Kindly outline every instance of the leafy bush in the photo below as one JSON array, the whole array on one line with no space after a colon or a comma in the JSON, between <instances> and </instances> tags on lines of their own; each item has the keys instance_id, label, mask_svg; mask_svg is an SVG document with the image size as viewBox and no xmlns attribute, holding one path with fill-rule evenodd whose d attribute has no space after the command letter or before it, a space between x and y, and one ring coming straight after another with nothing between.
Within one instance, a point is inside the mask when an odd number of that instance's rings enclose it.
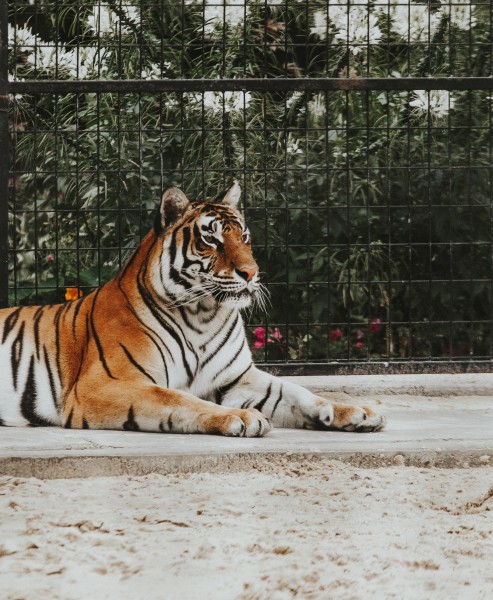
<instances>
[{"instance_id":1,"label":"leafy bush","mask_svg":"<svg viewBox=\"0 0 493 600\"><path fill-rule=\"evenodd\" d=\"M490 356L491 292L491 97L487 91L315 92L98 93L23 95L12 102L11 269L12 303L63 301L68 287L88 292L114 274L152 223L152 214L163 187L180 184L190 196L214 195L235 176L241 180L258 259L272 295L269 319L255 311L251 316L253 341L258 360L302 360ZM203 1L134 3L109 0L101 5L71 1L17 1L10 17L10 72L13 79L173 79L259 77L276 78L325 77L490 76L491 31L487 7L465 3L372 1L365 5L336 1Z\"/></svg>"}]
</instances>

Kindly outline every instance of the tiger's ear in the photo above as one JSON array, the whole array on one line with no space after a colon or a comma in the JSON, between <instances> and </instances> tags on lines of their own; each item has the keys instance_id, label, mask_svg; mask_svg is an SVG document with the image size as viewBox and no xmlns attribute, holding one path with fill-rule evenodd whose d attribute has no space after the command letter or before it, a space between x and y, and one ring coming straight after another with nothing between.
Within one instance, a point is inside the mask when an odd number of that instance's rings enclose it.
<instances>
[{"instance_id":1,"label":"tiger's ear","mask_svg":"<svg viewBox=\"0 0 493 600\"><path fill-rule=\"evenodd\" d=\"M237 208L240 200L241 194L241 188L239 182L235 179L230 187L218 198L222 203L230 205L233 208Z\"/></svg>"},{"instance_id":2,"label":"tiger's ear","mask_svg":"<svg viewBox=\"0 0 493 600\"><path fill-rule=\"evenodd\" d=\"M189 200L181 189L177 188L170 188L163 193L159 211L156 217L155 227L156 233L160 233L180 219L186 211L189 204Z\"/></svg>"}]
</instances>

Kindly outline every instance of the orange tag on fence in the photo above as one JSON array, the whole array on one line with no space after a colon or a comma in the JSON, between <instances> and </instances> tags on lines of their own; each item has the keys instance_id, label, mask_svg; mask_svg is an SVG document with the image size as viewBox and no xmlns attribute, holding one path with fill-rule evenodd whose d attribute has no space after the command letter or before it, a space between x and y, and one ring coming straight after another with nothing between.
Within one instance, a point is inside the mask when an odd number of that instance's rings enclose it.
<instances>
[{"instance_id":1,"label":"orange tag on fence","mask_svg":"<svg viewBox=\"0 0 493 600\"><path fill-rule=\"evenodd\" d=\"M77 299L83 296L83 291L77 288L66 288L65 299L67 301L72 301Z\"/></svg>"}]
</instances>

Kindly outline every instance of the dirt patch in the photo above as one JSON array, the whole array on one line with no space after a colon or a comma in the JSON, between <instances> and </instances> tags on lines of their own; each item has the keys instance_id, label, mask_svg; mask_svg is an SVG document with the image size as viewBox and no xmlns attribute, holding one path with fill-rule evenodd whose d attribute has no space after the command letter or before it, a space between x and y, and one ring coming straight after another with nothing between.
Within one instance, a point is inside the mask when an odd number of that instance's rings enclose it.
<instances>
[{"instance_id":1,"label":"dirt patch","mask_svg":"<svg viewBox=\"0 0 493 600\"><path fill-rule=\"evenodd\" d=\"M42 481L37 479L0 478L0 587L3 599L111 599L160 598L185 600L199 598L255 600L396 598L402 599L485 599L493 597L493 467L441 470L399 466L367 470L331 461L311 463L275 460L261 464L251 472L143 476Z\"/></svg>"}]
</instances>

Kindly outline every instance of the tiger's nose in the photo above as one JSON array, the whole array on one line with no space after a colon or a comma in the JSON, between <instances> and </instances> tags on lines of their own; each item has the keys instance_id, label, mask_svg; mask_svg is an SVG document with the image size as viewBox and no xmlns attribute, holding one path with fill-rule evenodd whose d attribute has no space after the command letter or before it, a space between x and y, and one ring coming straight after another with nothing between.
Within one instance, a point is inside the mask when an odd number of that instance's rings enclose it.
<instances>
[{"instance_id":1,"label":"tiger's nose","mask_svg":"<svg viewBox=\"0 0 493 600\"><path fill-rule=\"evenodd\" d=\"M247 282L251 281L258 271L258 267L256 266L243 266L235 269L236 273Z\"/></svg>"}]
</instances>

